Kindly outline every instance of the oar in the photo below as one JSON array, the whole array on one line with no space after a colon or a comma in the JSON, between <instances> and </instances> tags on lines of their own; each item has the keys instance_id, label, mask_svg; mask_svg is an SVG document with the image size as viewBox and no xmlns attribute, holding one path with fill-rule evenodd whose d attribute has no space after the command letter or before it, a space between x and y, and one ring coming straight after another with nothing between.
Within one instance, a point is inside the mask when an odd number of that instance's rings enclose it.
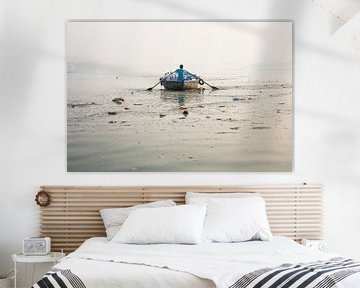
<instances>
[{"instance_id":1,"label":"oar","mask_svg":"<svg viewBox=\"0 0 360 288\"><path fill-rule=\"evenodd\" d=\"M147 89L146 90L146 91L150 91L154 88L159 84L162 82L160 81L164 78L161 78L159 82L154 85L154 86ZM167 77L173 74L173 73L176 71L172 72L169 74L164 77Z\"/></svg>"},{"instance_id":2,"label":"oar","mask_svg":"<svg viewBox=\"0 0 360 288\"><path fill-rule=\"evenodd\" d=\"M159 82L154 85L154 86L147 89L146 90L146 91L150 91L154 88L159 84L161 83L161 79Z\"/></svg>"},{"instance_id":3,"label":"oar","mask_svg":"<svg viewBox=\"0 0 360 288\"><path fill-rule=\"evenodd\" d=\"M218 90L221 89L215 86L213 86L211 85L202 79L199 78L199 80L200 80L204 81L204 83L210 87L214 90Z\"/></svg>"},{"instance_id":4,"label":"oar","mask_svg":"<svg viewBox=\"0 0 360 288\"><path fill-rule=\"evenodd\" d=\"M212 88L214 90L218 90L221 89L215 86L213 86L208 83L204 80L193 74L189 72L188 71L189 74L197 78L198 79L203 81L204 83L205 84Z\"/></svg>"}]
</instances>

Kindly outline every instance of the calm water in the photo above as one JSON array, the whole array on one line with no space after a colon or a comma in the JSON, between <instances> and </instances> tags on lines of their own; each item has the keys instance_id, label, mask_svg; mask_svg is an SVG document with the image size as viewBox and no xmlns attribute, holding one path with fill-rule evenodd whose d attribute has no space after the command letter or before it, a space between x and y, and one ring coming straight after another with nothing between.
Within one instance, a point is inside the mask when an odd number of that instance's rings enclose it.
<instances>
[{"instance_id":1,"label":"calm water","mask_svg":"<svg viewBox=\"0 0 360 288\"><path fill-rule=\"evenodd\" d=\"M189 92L173 92L163 90L161 86L156 87L151 93L144 90L153 86L161 75L142 77L130 77L118 76L113 73L96 72L90 73L69 73L67 82L68 90L67 124L68 140L68 171L193 171L211 171L215 172L234 171L292 171L292 87L290 70L251 72L242 71L222 73L222 77L207 77L208 83L225 89L215 91L203 86L206 90ZM125 99L121 105L111 101L118 97ZM184 109L188 110L188 116L183 115Z\"/></svg>"}]
</instances>

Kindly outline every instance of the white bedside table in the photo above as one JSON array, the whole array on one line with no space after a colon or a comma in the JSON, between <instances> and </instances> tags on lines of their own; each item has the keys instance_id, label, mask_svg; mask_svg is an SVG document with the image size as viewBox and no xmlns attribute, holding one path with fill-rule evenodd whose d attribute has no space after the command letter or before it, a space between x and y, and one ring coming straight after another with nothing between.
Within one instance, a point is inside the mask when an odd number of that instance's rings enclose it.
<instances>
[{"instance_id":1,"label":"white bedside table","mask_svg":"<svg viewBox=\"0 0 360 288\"><path fill-rule=\"evenodd\" d=\"M33 263L33 265L36 265L36 263L44 263L48 262L51 263L51 261L54 265L58 263L58 262L61 258L65 257L65 253L55 252L50 252L49 254L45 255L33 256L29 256L21 254L16 254L12 255L12 258L14 262L15 277L14 278L14 288L18 287L17 286L17 263ZM34 267L35 266L33 266L31 278L31 285L33 285Z\"/></svg>"}]
</instances>

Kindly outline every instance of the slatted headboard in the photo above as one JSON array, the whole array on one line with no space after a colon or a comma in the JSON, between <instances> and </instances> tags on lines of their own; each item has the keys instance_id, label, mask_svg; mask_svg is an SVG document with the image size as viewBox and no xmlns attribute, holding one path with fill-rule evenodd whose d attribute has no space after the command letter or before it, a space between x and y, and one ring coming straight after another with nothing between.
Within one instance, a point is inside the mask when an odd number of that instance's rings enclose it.
<instances>
[{"instance_id":1,"label":"slatted headboard","mask_svg":"<svg viewBox=\"0 0 360 288\"><path fill-rule=\"evenodd\" d=\"M126 207L138 204L167 199L172 199L179 204L183 204L186 191L211 193L228 192L259 192L266 201L268 217L273 235L282 235L290 237L296 241L306 238L311 239L321 239L323 215L322 206L322 187L318 185L310 185L302 184L298 185L256 186L129 186L44 186L40 187L51 195L51 205L41 209L41 236L48 236L52 238L52 250L57 251L72 252L87 238L98 236L105 236L105 229L98 209L114 207Z\"/></svg>"}]
</instances>

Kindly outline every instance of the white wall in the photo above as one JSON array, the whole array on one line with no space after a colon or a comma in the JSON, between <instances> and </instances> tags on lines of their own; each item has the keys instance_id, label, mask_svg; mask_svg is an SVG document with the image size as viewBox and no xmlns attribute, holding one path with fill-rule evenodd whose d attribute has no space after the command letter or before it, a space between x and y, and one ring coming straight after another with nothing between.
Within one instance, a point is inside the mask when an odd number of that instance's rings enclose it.
<instances>
[{"instance_id":1,"label":"white wall","mask_svg":"<svg viewBox=\"0 0 360 288\"><path fill-rule=\"evenodd\" d=\"M39 209L34 202L34 196L41 184L136 185L233 184L272 183L323 183L325 187L325 235L329 242L331 251L359 258L360 226L360 114L358 110L360 106L359 30L359 15L353 6L351 15L344 13L341 21L334 16L316 3L327 1L249 0L218 1L212 0L182 1L166 0L99 1L2 0L0 6L0 44L1 50L0 81L1 85L0 122L1 131L0 210L0 274L7 271L11 266L10 255L15 252L20 252L22 238L38 234ZM66 113L64 39L64 22L68 19L133 19L293 19L295 24L294 117L294 173L66 173Z\"/></svg>"}]
</instances>

